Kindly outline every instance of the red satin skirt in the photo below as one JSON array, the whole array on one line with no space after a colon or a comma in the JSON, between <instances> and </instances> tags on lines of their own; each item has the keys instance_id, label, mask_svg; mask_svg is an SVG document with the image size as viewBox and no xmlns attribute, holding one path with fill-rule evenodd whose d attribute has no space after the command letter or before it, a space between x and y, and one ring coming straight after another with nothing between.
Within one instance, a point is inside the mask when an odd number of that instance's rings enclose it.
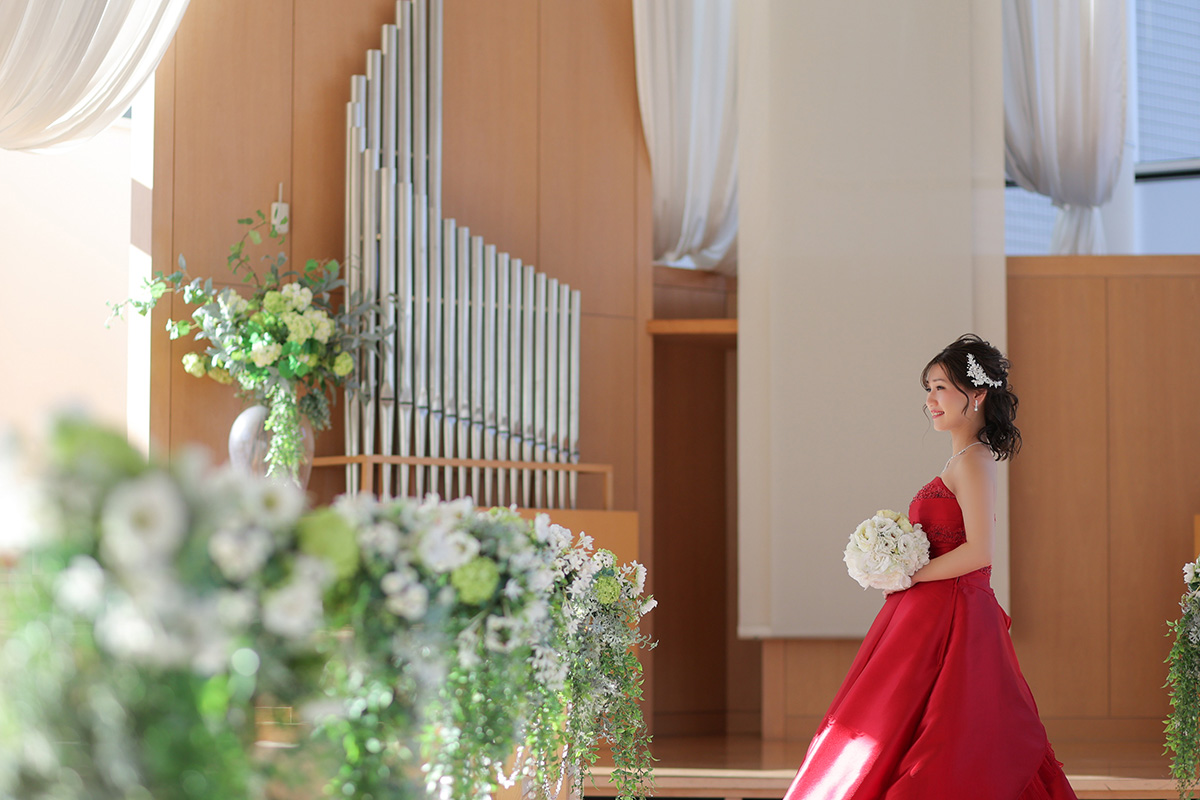
<instances>
[{"instance_id":1,"label":"red satin skirt","mask_svg":"<svg viewBox=\"0 0 1200 800\"><path fill-rule=\"evenodd\" d=\"M954 579L924 583L887 597L809 749L785 800L1064 800L1076 797L1051 749L1030 690L1021 674L1008 631L1010 620L996 601L985 570Z\"/></svg>"}]
</instances>

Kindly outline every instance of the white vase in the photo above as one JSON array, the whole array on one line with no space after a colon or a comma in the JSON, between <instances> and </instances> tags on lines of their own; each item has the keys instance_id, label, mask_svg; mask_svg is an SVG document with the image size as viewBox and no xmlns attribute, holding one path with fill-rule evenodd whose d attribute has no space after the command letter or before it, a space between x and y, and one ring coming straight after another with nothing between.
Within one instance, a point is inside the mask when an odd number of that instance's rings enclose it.
<instances>
[{"instance_id":1,"label":"white vase","mask_svg":"<svg viewBox=\"0 0 1200 800\"><path fill-rule=\"evenodd\" d=\"M265 476L268 470L267 455L269 451L272 433L266 430L265 425L269 412L266 406L254 405L241 412L231 426L228 443L230 464L234 467L256 475ZM306 488L311 470L315 446L315 437L309 422L301 416L301 442L304 449L304 456L298 468L298 483L301 488Z\"/></svg>"}]
</instances>

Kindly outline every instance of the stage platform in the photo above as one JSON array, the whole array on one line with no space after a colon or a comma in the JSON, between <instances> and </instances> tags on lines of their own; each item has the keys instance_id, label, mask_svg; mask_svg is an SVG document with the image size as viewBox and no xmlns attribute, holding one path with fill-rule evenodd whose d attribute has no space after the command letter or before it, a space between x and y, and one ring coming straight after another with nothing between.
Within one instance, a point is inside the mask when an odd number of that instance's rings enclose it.
<instances>
[{"instance_id":1,"label":"stage platform","mask_svg":"<svg viewBox=\"0 0 1200 800\"><path fill-rule=\"evenodd\" d=\"M655 767L655 796L677 798L718 798L724 800L739 800L743 798L782 798L804 756L808 742L767 741L752 737L659 737L653 742L652 751L658 761ZM1169 760L1159 743L1055 743L1055 752L1064 767L1073 788L1080 799L1133 800L1148 798L1171 800L1178 798L1174 782L1169 776ZM598 766L595 770L596 786L585 786L585 797L612 797L614 792L607 778L612 769Z\"/></svg>"}]
</instances>

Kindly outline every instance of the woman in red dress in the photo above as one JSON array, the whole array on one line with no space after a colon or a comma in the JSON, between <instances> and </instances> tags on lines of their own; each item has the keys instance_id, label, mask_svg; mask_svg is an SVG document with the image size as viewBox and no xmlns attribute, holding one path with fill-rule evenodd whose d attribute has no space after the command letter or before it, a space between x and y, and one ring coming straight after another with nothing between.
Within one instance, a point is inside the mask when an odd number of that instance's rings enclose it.
<instances>
[{"instance_id":1,"label":"woman in red dress","mask_svg":"<svg viewBox=\"0 0 1200 800\"><path fill-rule=\"evenodd\" d=\"M951 455L943 471L918 492L909 509L910 521L921 524L931 544L930 562L914 575L911 589L890 594L868 633L814 740L785 800L1066 800L1076 798L1051 748L1028 685L1021 674L1008 631L1010 620L996 600L990 585L996 498L996 462L1015 455L1022 441L1014 423L1018 401L1008 382L1009 361L988 343L971 334L960 337L931 360L920 377L927 393L926 408L935 430L951 433Z\"/></svg>"}]
</instances>

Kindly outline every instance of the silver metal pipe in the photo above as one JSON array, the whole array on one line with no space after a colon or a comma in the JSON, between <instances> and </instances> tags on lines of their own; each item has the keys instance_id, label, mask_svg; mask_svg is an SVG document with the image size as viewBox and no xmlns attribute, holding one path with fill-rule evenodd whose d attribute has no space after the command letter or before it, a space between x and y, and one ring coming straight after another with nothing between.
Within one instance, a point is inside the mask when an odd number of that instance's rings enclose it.
<instances>
[{"instance_id":1,"label":"silver metal pipe","mask_svg":"<svg viewBox=\"0 0 1200 800\"><path fill-rule=\"evenodd\" d=\"M556 444L559 463L569 463L571 456L570 431L571 393L571 293L569 285L561 284L559 288L558 338L559 344L558 371L558 440ZM558 508L568 508L568 475L560 473L558 477Z\"/></svg>"},{"instance_id":2,"label":"silver metal pipe","mask_svg":"<svg viewBox=\"0 0 1200 800\"><path fill-rule=\"evenodd\" d=\"M442 346L443 324L443 298L442 294L443 270L441 251L441 224L439 208L430 207L428 221L428 259L426 265L428 273L428 327L429 409L428 454L432 457L440 457L444 407L442 395L444 386L442 372L444 357ZM428 473L428 493L439 494L439 468L429 468Z\"/></svg>"},{"instance_id":3,"label":"silver metal pipe","mask_svg":"<svg viewBox=\"0 0 1200 800\"><path fill-rule=\"evenodd\" d=\"M351 100L347 105L346 173L345 178L346 189L343 276L347 283L347 306L352 302L358 291L361 256L361 226L359 219L361 212L361 170L359 166L360 155L365 146L365 137L361 97L365 95L365 86L359 86L366 80L362 75L351 79ZM346 451L351 456L360 454L360 424L362 397L362 354L356 350L352 354L355 364L354 373L356 385L361 388L348 388L344 396L344 432ZM358 492L358 472L353 465L346 465L347 492L352 495Z\"/></svg>"},{"instance_id":4,"label":"silver metal pipe","mask_svg":"<svg viewBox=\"0 0 1200 800\"><path fill-rule=\"evenodd\" d=\"M427 440L429 419L428 322L429 296L428 291L429 271L429 255L426 238L428 233L428 216L427 197L417 194L414 198L413 232L414 236L414 283L415 289L414 312L414 336L411 357L413 362L416 412L416 421L414 443L415 455L428 456L429 449ZM419 498L425 496L425 480L428 469L418 466L415 470L415 495Z\"/></svg>"},{"instance_id":5,"label":"silver metal pipe","mask_svg":"<svg viewBox=\"0 0 1200 800\"><path fill-rule=\"evenodd\" d=\"M542 462L546 460L546 421L547 367L546 363L547 349L547 276L538 272L535 276L534 338L534 461ZM545 473L538 469L534 474L534 505L539 508L545 508Z\"/></svg>"},{"instance_id":6,"label":"silver metal pipe","mask_svg":"<svg viewBox=\"0 0 1200 800\"><path fill-rule=\"evenodd\" d=\"M512 353L510 337L510 256L506 253L499 253L497 260L496 286L497 290L496 336L497 357L496 362L496 459L501 461L508 460L510 430L509 411L509 378ZM506 505L512 502L507 493L507 470L499 468L496 472L497 494L497 505Z\"/></svg>"},{"instance_id":7,"label":"silver metal pipe","mask_svg":"<svg viewBox=\"0 0 1200 800\"><path fill-rule=\"evenodd\" d=\"M532 462L535 449L535 397L534 393L535 377L534 355L535 351L534 330L536 272L533 266L527 264L524 268L523 284L522 323L522 461ZM530 507L532 496L532 475L530 469L523 469L521 495L523 507Z\"/></svg>"},{"instance_id":8,"label":"silver metal pipe","mask_svg":"<svg viewBox=\"0 0 1200 800\"><path fill-rule=\"evenodd\" d=\"M471 241L470 264L470 352L471 394L470 411L471 424L470 459L482 459L484 422L483 401L483 292L484 242L482 236L472 236ZM481 470L474 466L471 470L471 496L478 503L481 497Z\"/></svg>"},{"instance_id":9,"label":"silver metal pipe","mask_svg":"<svg viewBox=\"0 0 1200 800\"><path fill-rule=\"evenodd\" d=\"M571 348L570 375L569 445L571 456L571 463L579 463L580 401L580 343L581 321L581 293L574 289L571 293L571 325L570 344ZM569 478L569 504L572 509L577 508L577 495L578 473L572 472Z\"/></svg>"},{"instance_id":10,"label":"silver metal pipe","mask_svg":"<svg viewBox=\"0 0 1200 800\"><path fill-rule=\"evenodd\" d=\"M468 458L471 421L470 350L470 294L471 286L470 263L471 235L467 227L458 228L457 255L458 322L457 351L457 390L458 408L456 437L457 441L456 454L457 458ZM457 495L464 496L470 494L467 481L467 469L461 466L458 470Z\"/></svg>"},{"instance_id":11,"label":"silver metal pipe","mask_svg":"<svg viewBox=\"0 0 1200 800\"><path fill-rule=\"evenodd\" d=\"M429 194L431 206L440 209L442 201L441 193L442 171L442 103L443 81L443 41L444 17L443 0L430 0L429 47L430 51L429 108Z\"/></svg>"},{"instance_id":12,"label":"silver metal pipe","mask_svg":"<svg viewBox=\"0 0 1200 800\"><path fill-rule=\"evenodd\" d=\"M545 460L552 463L558 462L558 382L559 322L559 281L555 279L548 279L546 291L546 362L545 397L546 420L545 427ZM546 489L546 508L554 508L556 504L556 472L548 469L545 473Z\"/></svg>"},{"instance_id":13,"label":"silver metal pipe","mask_svg":"<svg viewBox=\"0 0 1200 800\"><path fill-rule=\"evenodd\" d=\"M483 247L482 337L483 341L482 364L483 441L482 458L493 461L496 457L497 419L497 365L496 361L497 311L497 254L495 246L490 244ZM483 506L492 506L492 489L495 470L488 468L483 471Z\"/></svg>"},{"instance_id":14,"label":"silver metal pipe","mask_svg":"<svg viewBox=\"0 0 1200 800\"><path fill-rule=\"evenodd\" d=\"M510 429L508 460L517 461L522 460L524 431L523 422L523 356L525 351L523 306L524 302L524 269L520 259L512 259L510 278L510 349L509 353ZM520 491L520 472L513 468L509 473L511 504L522 505Z\"/></svg>"},{"instance_id":15,"label":"silver metal pipe","mask_svg":"<svg viewBox=\"0 0 1200 800\"><path fill-rule=\"evenodd\" d=\"M443 386L445 414L443 424L444 455L449 458L456 454L455 447L458 415L457 394L459 354L457 344L458 316L456 225L454 218L443 222L442 276L443 284ZM451 498L454 468L447 465L444 469L445 495Z\"/></svg>"},{"instance_id":16,"label":"silver metal pipe","mask_svg":"<svg viewBox=\"0 0 1200 800\"><path fill-rule=\"evenodd\" d=\"M379 208L380 202L379 151L381 135L381 92L382 52L373 48L367 52L366 71L366 148L361 162L363 197L362 234L362 298L365 303L375 303L379 296ZM365 348L363 376L366 381L362 420L362 453L371 456L376 452L378 403L379 393L378 359L374 348ZM377 329L377 321L373 312L364 316L365 331L369 334Z\"/></svg>"}]
</instances>

